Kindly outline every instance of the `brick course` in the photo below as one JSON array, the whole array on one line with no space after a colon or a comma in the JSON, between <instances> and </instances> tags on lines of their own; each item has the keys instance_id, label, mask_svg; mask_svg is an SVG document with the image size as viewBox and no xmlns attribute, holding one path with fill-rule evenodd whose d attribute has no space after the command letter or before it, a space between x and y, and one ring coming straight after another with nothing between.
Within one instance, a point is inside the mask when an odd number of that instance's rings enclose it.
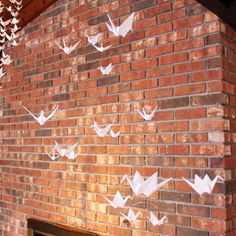
<instances>
[{"instance_id":1,"label":"brick course","mask_svg":"<svg viewBox=\"0 0 236 236\"><path fill-rule=\"evenodd\" d=\"M235 235L235 166L235 107L236 49L235 44L236 32L199 4L194 0L125 0L71 1L59 0L24 28L20 33L22 43L9 52L14 60L13 65L7 67L7 75L1 80L0 123L0 176L1 180L0 195L0 234L4 236L27 236L27 218L33 217L70 226L80 227L96 232L100 235L149 236L153 235L208 236ZM138 220L127 226L120 215L120 209L114 209L107 204L103 197L112 196L119 190L124 196L132 193L127 183L119 184L124 174L133 175L136 170L147 177L157 171L160 178L175 177L144 204L143 198L136 198L134 202L143 201L137 208L143 213ZM181 177L192 179L195 174L203 175L207 172L212 178L219 173L227 182L217 184L212 194L199 196L183 181ZM116 24L122 22L133 11L137 11L132 31L124 38L118 38L108 31L105 24L108 11ZM62 144L70 144L79 143L78 150L80 154L73 162L64 157L52 162L45 153L52 152L55 140ZM121 136L117 138L108 137L98 138L90 127L94 120L101 124L112 123L114 131L121 131ZM50 111L59 104L59 112L42 127L32 119L24 109L23 105L36 114L41 110ZM66 55L55 45L54 41L66 37L73 42L81 39L79 46L72 54ZM86 35L96 34L102 32L104 46L113 45L108 51L101 53L87 43ZM146 219L150 211L155 211L168 217L168 223L154 228ZM136 111L141 108L154 109L157 105L158 109L152 121L145 122ZM110 76L103 76L96 68L113 62L114 68Z\"/></svg>"}]
</instances>

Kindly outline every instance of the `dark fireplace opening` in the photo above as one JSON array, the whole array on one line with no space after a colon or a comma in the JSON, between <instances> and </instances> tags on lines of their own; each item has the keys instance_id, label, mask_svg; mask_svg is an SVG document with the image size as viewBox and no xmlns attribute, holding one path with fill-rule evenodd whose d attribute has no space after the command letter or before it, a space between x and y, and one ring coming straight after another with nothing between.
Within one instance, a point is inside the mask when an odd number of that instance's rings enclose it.
<instances>
[{"instance_id":1,"label":"dark fireplace opening","mask_svg":"<svg viewBox=\"0 0 236 236\"><path fill-rule=\"evenodd\" d=\"M98 236L96 233L90 232L83 229L76 228L48 222L40 221L42 220L34 219L31 218L27 220L28 230L28 236Z\"/></svg>"}]
</instances>

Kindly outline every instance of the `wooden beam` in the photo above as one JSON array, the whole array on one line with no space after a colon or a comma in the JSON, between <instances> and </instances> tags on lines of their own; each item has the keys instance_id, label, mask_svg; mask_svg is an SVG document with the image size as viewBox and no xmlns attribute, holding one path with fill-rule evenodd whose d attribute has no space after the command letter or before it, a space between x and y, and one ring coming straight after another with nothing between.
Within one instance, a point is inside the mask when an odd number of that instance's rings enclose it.
<instances>
[{"instance_id":1,"label":"wooden beam","mask_svg":"<svg viewBox=\"0 0 236 236\"><path fill-rule=\"evenodd\" d=\"M28 234L29 236L31 232L35 230L36 231L42 232L46 234L49 234L57 236L98 236L97 234L87 231L83 230L85 229L80 229L72 227L65 226L63 225L46 222L35 219L29 219L27 220L28 224Z\"/></svg>"},{"instance_id":2,"label":"wooden beam","mask_svg":"<svg viewBox=\"0 0 236 236\"><path fill-rule=\"evenodd\" d=\"M225 22L232 26L235 30L236 28L236 12L233 11L221 2L218 0L196 0L200 3L215 14ZM235 2L235 1L236 0L232 1Z\"/></svg>"}]
</instances>

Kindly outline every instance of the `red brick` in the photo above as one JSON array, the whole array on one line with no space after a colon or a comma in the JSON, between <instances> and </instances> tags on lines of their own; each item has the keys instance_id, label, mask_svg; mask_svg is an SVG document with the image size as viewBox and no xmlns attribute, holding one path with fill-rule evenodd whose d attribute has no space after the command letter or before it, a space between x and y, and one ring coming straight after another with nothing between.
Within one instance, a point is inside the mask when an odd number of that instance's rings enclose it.
<instances>
[{"instance_id":1,"label":"red brick","mask_svg":"<svg viewBox=\"0 0 236 236\"><path fill-rule=\"evenodd\" d=\"M195 0L112 0L92 1L57 1L19 32L22 39L19 46L11 48L6 43L6 53L9 53L15 62L3 69L8 73L1 79L0 90L0 105L1 199L0 234L6 236L22 236L27 234L27 219L36 217L47 222L60 223L68 227L74 226L95 232L100 235L151 236L157 235L198 236L233 236L235 232L235 206L236 200L235 187L236 120L236 100L235 95L236 67L235 31ZM146 178L158 171L158 183L166 178L173 177L167 184L148 198L134 195L127 181L121 184L121 179L125 173L132 178L137 170ZM212 194L198 195L181 177L193 180L195 173L202 177L207 173L212 178L218 174L226 180L217 182ZM132 12L136 12L132 30L124 37L117 37L107 29L108 13L118 27ZM53 153L55 140L64 145L78 143L76 160L70 160L66 157L59 157L53 162L45 152ZM23 104L38 115L40 110L50 111L59 104L59 111L42 127L22 108ZM125 197L130 194L133 198L128 201L126 209L114 209L103 197L113 198L118 190ZM100 138L90 126L95 120L101 125L111 124L114 132L120 131L120 137L113 138L110 134ZM54 39L73 43L82 40L73 54L67 55L55 45ZM104 46L111 45L107 51L101 53L88 43L86 36L99 34ZM127 212L129 206L142 213L137 221L126 224L119 212ZM151 211L160 217L166 215L169 221L161 226L152 226L147 219ZM139 109L153 110L157 106L157 110L151 121L145 121L138 113ZM97 66L107 66L110 62L115 66L110 75L102 75Z\"/></svg>"}]
</instances>

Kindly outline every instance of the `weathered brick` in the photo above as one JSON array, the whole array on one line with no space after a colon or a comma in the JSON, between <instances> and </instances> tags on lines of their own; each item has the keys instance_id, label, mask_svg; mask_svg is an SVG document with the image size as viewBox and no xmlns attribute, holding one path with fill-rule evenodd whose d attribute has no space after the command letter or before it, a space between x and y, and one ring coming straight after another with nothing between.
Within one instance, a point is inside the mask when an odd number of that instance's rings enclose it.
<instances>
[{"instance_id":1,"label":"weathered brick","mask_svg":"<svg viewBox=\"0 0 236 236\"><path fill-rule=\"evenodd\" d=\"M191 102L192 106L211 105L219 105L228 104L229 100L228 96L225 94L210 94L212 95L196 96L191 98Z\"/></svg>"},{"instance_id":2,"label":"weathered brick","mask_svg":"<svg viewBox=\"0 0 236 236\"><path fill-rule=\"evenodd\" d=\"M40 81L38 84L38 88L46 88L54 86L53 85L53 80L49 80L45 81Z\"/></svg>"},{"instance_id":3,"label":"weathered brick","mask_svg":"<svg viewBox=\"0 0 236 236\"><path fill-rule=\"evenodd\" d=\"M69 100L69 94L59 94L57 95L53 95L52 98L53 101L64 101Z\"/></svg>"},{"instance_id":4,"label":"weathered brick","mask_svg":"<svg viewBox=\"0 0 236 236\"><path fill-rule=\"evenodd\" d=\"M168 99L159 101L159 108L162 109L169 108L184 107L189 105L189 99L187 96L186 98L182 98Z\"/></svg>"},{"instance_id":5,"label":"weathered brick","mask_svg":"<svg viewBox=\"0 0 236 236\"><path fill-rule=\"evenodd\" d=\"M180 236L191 236L189 235L194 236L209 236L209 233L206 231L201 231L193 229L178 227L177 228L177 234L175 235Z\"/></svg>"},{"instance_id":6,"label":"weathered brick","mask_svg":"<svg viewBox=\"0 0 236 236\"><path fill-rule=\"evenodd\" d=\"M43 130L37 130L35 133L36 138L38 136L50 136L51 134L51 130L41 129Z\"/></svg>"},{"instance_id":7,"label":"weathered brick","mask_svg":"<svg viewBox=\"0 0 236 236\"><path fill-rule=\"evenodd\" d=\"M132 5L133 11L137 11L148 8L155 5L156 4L156 0L144 0L136 2Z\"/></svg>"},{"instance_id":8,"label":"weathered brick","mask_svg":"<svg viewBox=\"0 0 236 236\"><path fill-rule=\"evenodd\" d=\"M101 78L100 77L97 81L97 85L99 86L103 86L113 84L119 83L120 79L118 75L114 76L112 76Z\"/></svg>"}]
</instances>

